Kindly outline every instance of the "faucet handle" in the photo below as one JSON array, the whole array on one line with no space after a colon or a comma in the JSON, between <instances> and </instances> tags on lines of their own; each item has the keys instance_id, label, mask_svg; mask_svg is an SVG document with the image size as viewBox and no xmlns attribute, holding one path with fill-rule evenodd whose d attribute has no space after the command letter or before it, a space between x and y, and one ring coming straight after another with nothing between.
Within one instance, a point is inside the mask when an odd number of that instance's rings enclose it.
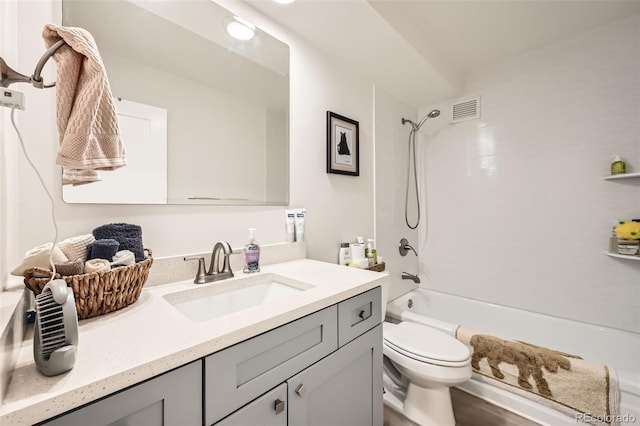
<instances>
[{"instance_id":1,"label":"faucet handle","mask_svg":"<svg viewBox=\"0 0 640 426\"><path fill-rule=\"evenodd\" d=\"M205 277L205 262L204 257L198 256L188 256L183 258L184 261L189 261L198 260L198 269L196 275L194 279L194 283L201 284L206 282Z\"/></svg>"}]
</instances>

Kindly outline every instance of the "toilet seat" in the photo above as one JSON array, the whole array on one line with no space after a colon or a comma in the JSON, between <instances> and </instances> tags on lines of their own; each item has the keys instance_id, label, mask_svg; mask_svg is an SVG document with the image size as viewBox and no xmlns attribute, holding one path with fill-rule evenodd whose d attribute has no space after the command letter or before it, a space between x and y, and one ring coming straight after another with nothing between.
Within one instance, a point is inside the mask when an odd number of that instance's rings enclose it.
<instances>
[{"instance_id":1,"label":"toilet seat","mask_svg":"<svg viewBox=\"0 0 640 426\"><path fill-rule=\"evenodd\" d=\"M395 351L414 360L430 364L448 367L463 367L470 364L470 351L463 343L444 333L424 325L408 322L402 322L398 324L383 323L383 330L384 344Z\"/></svg>"}]
</instances>

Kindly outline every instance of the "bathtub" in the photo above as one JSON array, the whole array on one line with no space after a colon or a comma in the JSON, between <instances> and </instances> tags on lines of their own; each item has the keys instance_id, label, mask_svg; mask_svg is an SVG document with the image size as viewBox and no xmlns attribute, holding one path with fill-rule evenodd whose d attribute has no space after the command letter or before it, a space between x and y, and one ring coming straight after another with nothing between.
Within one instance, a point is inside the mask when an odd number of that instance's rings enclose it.
<instances>
[{"instance_id":1,"label":"bathtub","mask_svg":"<svg viewBox=\"0 0 640 426\"><path fill-rule=\"evenodd\" d=\"M621 424L640 424L640 334L602 327L484 302L424 289L417 289L388 303L386 316L391 322L406 321L421 323L453 335L459 324L477 331L509 339L519 340L565 352L579 355L588 360L608 365L617 371L620 385ZM472 378L458 388L538 423L551 426L576 426L576 419L534 402Z\"/></svg>"}]
</instances>

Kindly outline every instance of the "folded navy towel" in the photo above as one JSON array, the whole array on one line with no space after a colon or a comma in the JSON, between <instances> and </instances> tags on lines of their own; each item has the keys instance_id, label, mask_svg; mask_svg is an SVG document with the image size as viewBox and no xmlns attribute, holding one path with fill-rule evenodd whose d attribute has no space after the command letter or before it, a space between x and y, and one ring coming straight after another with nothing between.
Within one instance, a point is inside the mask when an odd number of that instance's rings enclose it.
<instances>
[{"instance_id":1,"label":"folded navy towel","mask_svg":"<svg viewBox=\"0 0 640 426\"><path fill-rule=\"evenodd\" d=\"M138 225L123 223L113 223L100 226L94 229L93 234L96 239L113 239L119 242L120 244L119 250L128 250L134 253L136 262L144 260L144 251L142 237L142 228Z\"/></svg>"},{"instance_id":2,"label":"folded navy towel","mask_svg":"<svg viewBox=\"0 0 640 426\"><path fill-rule=\"evenodd\" d=\"M87 260L96 259L104 259L110 262L112 261L114 255L119 251L120 243L114 239L95 239L97 240L91 243L87 246Z\"/></svg>"}]
</instances>

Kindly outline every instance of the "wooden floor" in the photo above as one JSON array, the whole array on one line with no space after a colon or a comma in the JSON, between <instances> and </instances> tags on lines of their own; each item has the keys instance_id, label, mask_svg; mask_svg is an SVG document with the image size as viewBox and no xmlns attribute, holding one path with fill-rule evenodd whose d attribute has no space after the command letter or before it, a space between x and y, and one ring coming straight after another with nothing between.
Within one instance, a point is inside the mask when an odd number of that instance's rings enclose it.
<instances>
[{"instance_id":1,"label":"wooden floor","mask_svg":"<svg viewBox=\"0 0 640 426\"><path fill-rule=\"evenodd\" d=\"M452 387L451 391L453 408L456 419L456 426L539 426L539 424L531 421L502 408L489 403L483 400L458 389ZM420 426L385 406L384 411L384 426Z\"/></svg>"}]
</instances>

